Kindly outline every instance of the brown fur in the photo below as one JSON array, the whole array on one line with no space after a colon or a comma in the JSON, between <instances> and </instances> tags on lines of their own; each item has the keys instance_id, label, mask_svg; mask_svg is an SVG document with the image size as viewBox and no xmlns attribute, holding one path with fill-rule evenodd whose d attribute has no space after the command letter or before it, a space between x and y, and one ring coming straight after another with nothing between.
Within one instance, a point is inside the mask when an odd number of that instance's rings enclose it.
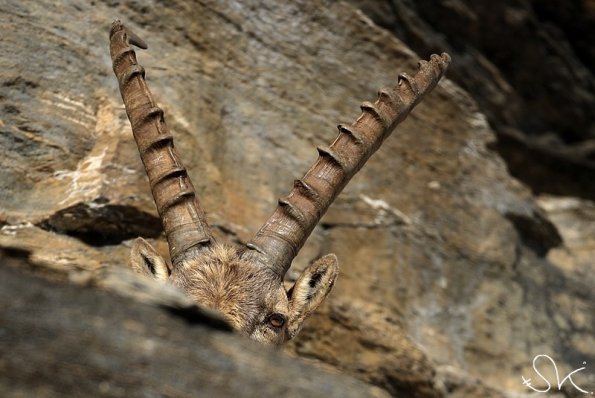
<instances>
[{"instance_id":1,"label":"brown fur","mask_svg":"<svg viewBox=\"0 0 595 398\"><path fill-rule=\"evenodd\" d=\"M250 334L251 326L249 320L253 319L263 308L272 307L275 294L270 293L276 291L275 284L279 279L273 272L259 268L253 264L240 259L236 249L230 246L217 244L201 257L184 261L183 265L172 274L171 282L185 291L199 303L218 310L227 316L229 320L236 329ZM256 296L252 292L262 292Z\"/></svg>"},{"instance_id":2,"label":"brown fur","mask_svg":"<svg viewBox=\"0 0 595 398\"><path fill-rule=\"evenodd\" d=\"M181 289L199 304L221 312L235 330L262 343L278 345L295 336L306 318L324 299L330 290L338 272L336 257L326 256L306 269L291 291L291 298L285 289L281 277L271 269L259 266L252 262L242 259L238 250L232 246L216 244L201 252L199 256L184 260L169 275L166 263L156 251L140 237L133 246L131 256L132 267L138 272L172 284ZM276 326L271 317L280 317L287 321L280 327Z\"/></svg>"}]
</instances>

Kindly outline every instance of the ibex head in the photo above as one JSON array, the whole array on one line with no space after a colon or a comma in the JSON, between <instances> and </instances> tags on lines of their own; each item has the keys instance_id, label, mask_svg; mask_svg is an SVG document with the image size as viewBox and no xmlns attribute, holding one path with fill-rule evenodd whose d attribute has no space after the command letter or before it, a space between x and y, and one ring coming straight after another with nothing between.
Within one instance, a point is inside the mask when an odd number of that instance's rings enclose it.
<instances>
[{"instance_id":1,"label":"ibex head","mask_svg":"<svg viewBox=\"0 0 595 398\"><path fill-rule=\"evenodd\" d=\"M215 242L189 177L174 148L173 139L165 123L163 111L157 106L146 84L144 70L137 62L135 53L130 44L146 49L146 44L118 21L114 21L110 33L110 50L113 66L140 155L146 170L157 209L161 217L168 242L172 266L170 270L165 260L141 237L133 244L131 260L134 269L149 276L176 285L201 304L222 312L236 330L262 343L280 344L294 337L299 331L305 318L311 314L330 292L338 273L337 257L332 254L324 256L307 267L289 291L284 288L283 279L293 260L328 207L352 177L426 93L434 87L445 72L450 60L447 54L432 56L430 62L422 61L416 77L400 74L397 86L389 90L381 90L375 103L363 103L361 116L351 126L339 125L339 135L329 147L318 147L319 158L302 179L294 181L293 189L287 197L280 199L275 211L250 242L237 248Z\"/></svg>"}]
</instances>

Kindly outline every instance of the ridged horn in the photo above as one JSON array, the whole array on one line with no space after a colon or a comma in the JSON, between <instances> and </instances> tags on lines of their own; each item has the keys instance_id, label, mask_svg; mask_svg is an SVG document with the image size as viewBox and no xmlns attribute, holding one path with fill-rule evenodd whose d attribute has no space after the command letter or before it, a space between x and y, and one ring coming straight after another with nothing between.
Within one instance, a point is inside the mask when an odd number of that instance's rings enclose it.
<instances>
[{"instance_id":1,"label":"ridged horn","mask_svg":"<svg viewBox=\"0 0 595 398\"><path fill-rule=\"evenodd\" d=\"M446 71L450 62L450 56L444 52L441 56L432 55L429 61L420 61L418 73L413 77L400 73L397 85L393 89L379 91L378 99L373 103L365 102L361 105L362 113L351 126L338 125L339 135L329 147L318 147L319 157L304 177L294 182L293 188L288 196L279 200L278 207L249 243L248 248L243 257L273 269L281 278L287 272L293 260L320 219L337 196L351 179L396 127L422 99L425 95L433 89Z\"/></svg>"},{"instance_id":2,"label":"ridged horn","mask_svg":"<svg viewBox=\"0 0 595 398\"><path fill-rule=\"evenodd\" d=\"M197 255L201 250L210 245L213 241L204 213L200 206L195 190L185 169L174 147L173 138L165 123L163 110L158 107L146 84L144 68L137 63L136 55L130 44L146 49L145 42L125 27L120 21L116 20L112 24L110 32L110 53L113 64L113 70L119 82L119 87L137 146L148 177L153 197L165 231L169 246L170 256L174 267L186 258Z\"/></svg>"}]
</instances>

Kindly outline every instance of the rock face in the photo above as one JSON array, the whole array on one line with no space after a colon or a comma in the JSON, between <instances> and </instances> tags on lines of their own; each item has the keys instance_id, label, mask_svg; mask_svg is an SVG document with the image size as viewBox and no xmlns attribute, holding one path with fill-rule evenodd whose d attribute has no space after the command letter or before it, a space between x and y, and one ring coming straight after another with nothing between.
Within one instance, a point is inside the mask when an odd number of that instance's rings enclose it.
<instances>
[{"instance_id":1,"label":"rock face","mask_svg":"<svg viewBox=\"0 0 595 398\"><path fill-rule=\"evenodd\" d=\"M292 180L302 175L316 158L315 146L332 141L336 123L353 121L360 101L373 99L376 89L396 82L397 72L414 72L417 57L407 45L428 56L419 43L449 28L463 29L464 23L425 19L404 11L399 13L415 30L405 44L349 4L329 1L261 2L252 1L198 2L176 0L125 4L109 2L3 2L0 8L4 36L0 48L0 149L0 242L6 263L18 257L17 266L54 279L108 286L101 278L106 268L125 267L132 237L145 236L164 254L168 253L111 69L106 41L111 20L117 16L148 42L150 50L138 54L150 87L166 113L168 123L209 218L221 238L245 243L267 218L278 197L288 192ZM521 375L539 380L531 371L533 356L544 353L556 358L559 368L569 371L594 360L595 307L593 249L588 243L589 225L581 217L583 206L593 206L586 200L570 210L556 199L541 198L538 205L530 190L509 176L505 163L492 148L497 145L487 119L500 131L523 131L510 145L529 142L523 134L558 127L563 118L578 117L582 124L573 131L559 127L565 142L586 142L591 136L589 89L563 114L521 123L519 118L535 105L545 114L561 97L537 92L533 102L509 88L532 76L508 63L508 74L498 72L481 53L444 39L427 48L435 51L454 50L450 76L458 81L444 80L405 121L347 187L320 224L292 266L299 272L311 260L330 251L338 255L342 268L334 293L286 351L375 385L395 396L438 397L498 396L529 390L520 383ZM228 336L198 339L207 351L227 343L242 351L247 344ZM472 13L463 3L449 2L458 15L482 23L483 14ZM460 86L478 94L463 82L482 89L486 99L477 103ZM575 378L577 385L595 385L593 372ZM582 66L569 63L573 79L588 74ZM193 332L180 330L176 341L192 341ZM202 354L183 358L188 371ZM482 75L471 74L471 65L482 65ZM18 387L3 380L4 392ZM25 363L12 370L27 373ZM55 286L56 296L69 287ZM254 371L263 379L264 366ZM247 350L256 357L258 347Z\"/></svg>"},{"instance_id":2,"label":"rock face","mask_svg":"<svg viewBox=\"0 0 595 398\"><path fill-rule=\"evenodd\" d=\"M578 196L594 200L595 190L590 182L595 171L594 153L595 147L595 52L591 43L595 42L595 2L588 0L565 1L509 0L494 2L471 0L408 1L404 0L374 1L350 0L352 4L359 7L378 24L386 28L406 43L420 55L447 49L456 61L449 76L471 94L478 103L492 125L499 139L496 148L506 160L512 174L527 183L535 192Z\"/></svg>"},{"instance_id":3,"label":"rock face","mask_svg":"<svg viewBox=\"0 0 595 398\"><path fill-rule=\"evenodd\" d=\"M149 396L180 397L204 396L215 397L246 396L334 397L389 396L381 390L339 375L323 372L242 339L155 308L80 287L54 285L2 267L0 271L0 300L2 304L0 349L4 354L0 360L0 394L4 397L53 397L58 396L145 397Z\"/></svg>"}]
</instances>

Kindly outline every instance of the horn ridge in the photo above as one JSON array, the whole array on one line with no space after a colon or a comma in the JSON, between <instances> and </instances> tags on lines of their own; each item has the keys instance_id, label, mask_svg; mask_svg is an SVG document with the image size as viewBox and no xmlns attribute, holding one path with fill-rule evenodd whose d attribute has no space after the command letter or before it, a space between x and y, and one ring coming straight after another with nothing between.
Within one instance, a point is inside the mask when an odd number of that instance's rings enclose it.
<instances>
[{"instance_id":1,"label":"horn ridge","mask_svg":"<svg viewBox=\"0 0 595 398\"><path fill-rule=\"evenodd\" d=\"M420 61L418 71L415 76L400 73L395 88L379 90L378 98L374 103L364 102L361 107L362 113L352 125L338 125L339 135L329 147L319 147L319 157L306 174L296 183L288 196L280 202L273 213L248 244L243 257L272 269L282 278L289 268L295 256L328 208L349 181L392 132L399 123L403 121L415 106L428 93L433 89L445 73L450 62L450 56L445 53L441 55L432 55L429 61Z\"/></svg>"},{"instance_id":2,"label":"horn ridge","mask_svg":"<svg viewBox=\"0 0 595 398\"><path fill-rule=\"evenodd\" d=\"M145 170L147 174L156 206L162 222L169 246L170 255L174 268L185 259L195 255L212 244L214 240L187 171L174 147L173 139L165 122L163 111L156 103L145 81L145 69L137 63L135 51L131 48L130 44L146 49L146 43L117 20L112 25L110 32L110 54L112 59L114 72L118 80L120 91Z\"/></svg>"}]
</instances>

